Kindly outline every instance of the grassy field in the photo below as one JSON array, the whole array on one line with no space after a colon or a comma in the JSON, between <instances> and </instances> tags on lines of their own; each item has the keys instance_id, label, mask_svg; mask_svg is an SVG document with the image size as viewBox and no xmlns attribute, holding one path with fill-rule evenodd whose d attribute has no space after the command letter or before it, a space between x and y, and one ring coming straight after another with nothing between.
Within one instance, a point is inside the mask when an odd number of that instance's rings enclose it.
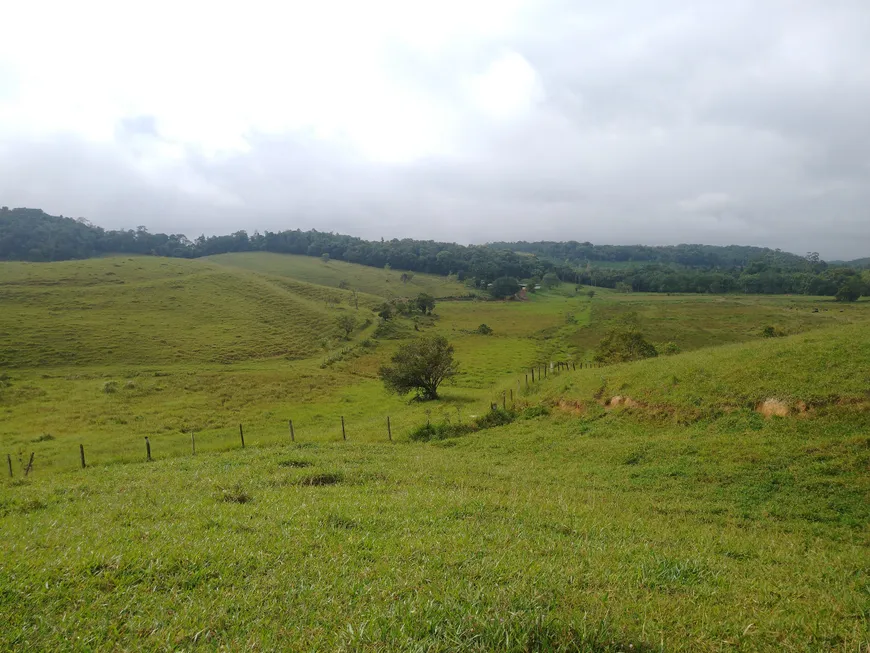
<instances>
[{"instance_id":1,"label":"grassy field","mask_svg":"<svg viewBox=\"0 0 870 653\"><path fill-rule=\"evenodd\" d=\"M342 342L334 328L336 316L349 311L364 325L372 307L401 288L443 296L464 294L446 280L418 275L403 285L397 273L302 257L245 254L195 261L127 257L54 264L0 264L0 452L11 454L14 477L0 483L0 650L565 650L610 651L833 650L865 652L870 644L870 301L845 307L818 298L667 296L597 292L592 299L568 286L524 302L438 301L434 317L416 319L416 329L445 334L454 345L462 371L437 402L419 403L386 394L376 371L402 341L417 335L414 320L400 319L385 333L373 321ZM676 342L685 353L634 363L558 372L526 389L527 368L553 360L586 361L610 322L632 312L654 343ZM407 435L422 423L472 423L510 391L521 414L513 423L431 443L410 442ZM792 336L762 339L767 324ZM336 287L345 280L359 292L356 309L350 292ZM155 461L145 464L144 436L149 437ZM89 468L79 470L79 443L84 445ZM495 329L489 337L475 332L482 322ZM21 476L32 451L35 471Z\"/></svg>"},{"instance_id":2,"label":"grassy field","mask_svg":"<svg viewBox=\"0 0 870 653\"><path fill-rule=\"evenodd\" d=\"M403 272L398 270L386 270L333 260L325 263L318 258L300 255L287 255L268 253L234 253L213 256L204 259L221 265L250 270L268 275L298 279L325 286L336 287L343 282L357 291L387 298L414 297L420 293L427 293L437 297L464 296L472 292L463 284L434 275L414 273L409 282L401 282Z\"/></svg>"}]
</instances>

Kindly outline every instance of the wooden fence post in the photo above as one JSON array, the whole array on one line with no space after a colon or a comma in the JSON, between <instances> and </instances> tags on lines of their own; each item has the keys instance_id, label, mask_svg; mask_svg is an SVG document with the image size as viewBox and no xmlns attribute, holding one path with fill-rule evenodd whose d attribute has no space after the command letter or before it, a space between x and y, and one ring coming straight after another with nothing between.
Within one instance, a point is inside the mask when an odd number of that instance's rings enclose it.
<instances>
[{"instance_id":1,"label":"wooden fence post","mask_svg":"<svg viewBox=\"0 0 870 653\"><path fill-rule=\"evenodd\" d=\"M527 389L529 385L529 377L527 373L525 376L525 385Z\"/></svg>"},{"instance_id":2,"label":"wooden fence post","mask_svg":"<svg viewBox=\"0 0 870 653\"><path fill-rule=\"evenodd\" d=\"M341 423L343 440L347 441L346 440L345 421L343 416L341 416Z\"/></svg>"},{"instance_id":3,"label":"wooden fence post","mask_svg":"<svg viewBox=\"0 0 870 653\"><path fill-rule=\"evenodd\" d=\"M34 452L32 452L30 456L28 464L26 468L25 469L24 476L27 477L32 469L34 458Z\"/></svg>"},{"instance_id":4,"label":"wooden fence post","mask_svg":"<svg viewBox=\"0 0 870 653\"><path fill-rule=\"evenodd\" d=\"M146 435L145 439L146 447L146 459L147 463L152 461L151 450L150 442L148 437Z\"/></svg>"},{"instance_id":5,"label":"wooden fence post","mask_svg":"<svg viewBox=\"0 0 870 653\"><path fill-rule=\"evenodd\" d=\"M293 419L289 420L289 427L291 438L291 442L295 442L295 436L293 424L292 420Z\"/></svg>"},{"instance_id":6,"label":"wooden fence post","mask_svg":"<svg viewBox=\"0 0 870 653\"><path fill-rule=\"evenodd\" d=\"M239 430L241 443L241 447L245 449L245 444L243 430L243 425L239 423Z\"/></svg>"},{"instance_id":7,"label":"wooden fence post","mask_svg":"<svg viewBox=\"0 0 870 653\"><path fill-rule=\"evenodd\" d=\"M533 367L531 370L531 379L533 383L535 380L535 371Z\"/></svg>"},{"instance_id":8,"label":"wooden fence post","mask_svg":"<svg viewBox=\"0 0 870 653\"><path fill-rule=\"evenodd\" d=\"M13 472L11 455L7 453L7 457L9 476L13 478Z\"/></svg>"},{"instance_id":9,"label":"wooden fence post","mask_svg":"<svg viewBox=\"0 0 870 653\"><path fill-rule=\"evenodd\" d=\"M503 391L503 398L502 396L503 401L502 402L503 406L503 410L506 410L506 393L507 392Z\"/></svg>"},{"instance_id":10,"label":"wooden fence post","mask_svg":"<svg viewBox=\"0 0 870 653\"><path fill-rule=\"evenodd\" d=\"M513 390L511 387L510 392L510 398L512 405L514 401L514 397Z\"/></svg>"},{"instance_id":11,"label":"wooden fence post","mask_svg":"<svg viewBox=\"0 0 870 653\"><path fill-rule=\"evenodd\" d=\"M86 463L84 449L83 444L80 444L80 455L81 467L83 470L86 466Z\"/></svg>"},{"instance_id":12,"label":"wooden fence post","mask_svg":"<svg viewBox=\"0 0 870 653\"><path fill-rule=\"evenodd\" d=\"M391 443L392 439L391 434L391 429L390 418L391 417L387 416L387 421L388 439Z\"/></svg>"}]
</instances>

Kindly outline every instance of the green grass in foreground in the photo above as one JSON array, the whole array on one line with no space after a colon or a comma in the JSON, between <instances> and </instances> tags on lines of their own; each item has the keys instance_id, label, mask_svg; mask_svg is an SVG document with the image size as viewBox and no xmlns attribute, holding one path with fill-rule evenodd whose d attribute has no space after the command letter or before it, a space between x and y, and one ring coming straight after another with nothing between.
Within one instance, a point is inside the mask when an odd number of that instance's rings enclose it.
<instances>
[{"instance_id":1,"label":"green grass in foreground","mask_svg":"<svg viewBox=\"0 0 870 653\"><path fill-rule=\"evenodd\" d=\"M6 486L0 502L2 559L0 570L1 649L23 650L62 648L97 650L136 649L555 650L861 650L868 643L868 417L795 422L742 413L725 420L686 427L651 427L617 415L591 421L564 417L541 418L433 444L312 444L206 455L145 464L108 467Z\"/></svg>"}]
</instances>

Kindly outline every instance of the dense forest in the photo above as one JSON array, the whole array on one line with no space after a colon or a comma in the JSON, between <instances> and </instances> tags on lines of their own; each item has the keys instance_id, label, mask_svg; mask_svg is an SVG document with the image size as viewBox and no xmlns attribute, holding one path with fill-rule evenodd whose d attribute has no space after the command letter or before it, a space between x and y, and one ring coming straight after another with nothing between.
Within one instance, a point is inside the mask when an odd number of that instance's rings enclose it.
<instances>
[{"instance_id":1,"label":"dense forest","mask_svg":"<svg viewBox=\"0 0 870 653\"><path fill-rule=\"evenodd\" d=\"M249 234L244 231L222 236L201 236L193 240L179 234L152 234L144 226L133 230L106 230L81 219L51 216L38 209L1 207L0 212L0 260L51 261L78 259L117 253L192 258L231 252L262 251L324 257L372 266L455 276L461 281L483 289L502 277L535 282L553 275L566 282L638 292L745 293L781 293L827 295L849 300L870 294L870 271L862 272L857 265L829 265L813 253L802 256L764 248L741 246L682 245L657 247L596 245L576 242L497 243L475 246L408 239L369 241L350 236L324 232L293 230Z\"/></svg>"}]
</instances>

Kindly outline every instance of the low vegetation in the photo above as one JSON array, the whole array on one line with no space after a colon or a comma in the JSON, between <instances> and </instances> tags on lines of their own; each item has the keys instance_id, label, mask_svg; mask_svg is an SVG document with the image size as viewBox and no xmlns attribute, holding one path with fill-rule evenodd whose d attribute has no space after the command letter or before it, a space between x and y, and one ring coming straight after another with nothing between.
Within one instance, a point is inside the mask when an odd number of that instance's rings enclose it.
<instances>
[{"instance_id":1,"label":"low vegetation","mask_svg":"<svg viewBox=\"0 0 870 653\"><path fill-rule=\"evenodd\" d=\"M0 326L0 448L14 475L0 484L0 650L508 650L620 651L823 650L863 651L870 643L867 599L870 433L870 302L811 297L666 295L544 283L521 302L471 298L459 280L355 265L336 259L246 252L193 261L135 256L50 264L0 263ZM355 323L348 332L337 322L346 315ZM145 436L154 461L145 464Z\"/></svg>"}]
</instances>

